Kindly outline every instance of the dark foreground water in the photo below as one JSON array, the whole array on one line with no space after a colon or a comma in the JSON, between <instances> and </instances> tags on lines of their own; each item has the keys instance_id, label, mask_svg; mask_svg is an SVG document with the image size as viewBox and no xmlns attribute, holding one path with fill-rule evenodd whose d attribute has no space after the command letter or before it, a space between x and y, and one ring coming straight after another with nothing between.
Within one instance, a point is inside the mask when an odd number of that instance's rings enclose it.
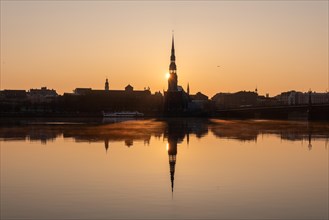
<instances>
[{"instance_id":1,"label":"dark foreground water","mask_svg":"<svg viewBox=\"0 0 329 220\"><path fill-rule=\"evenodd\" d=\"M329 123L318 123L279 121L238 121L194 119L171 119L169 120L135 120L122 122L104 121L25 120L15 121L7 121L0 126L1 166L1 219L183 219L328 219L328 157Z\"/></svg>"}]
</instances>

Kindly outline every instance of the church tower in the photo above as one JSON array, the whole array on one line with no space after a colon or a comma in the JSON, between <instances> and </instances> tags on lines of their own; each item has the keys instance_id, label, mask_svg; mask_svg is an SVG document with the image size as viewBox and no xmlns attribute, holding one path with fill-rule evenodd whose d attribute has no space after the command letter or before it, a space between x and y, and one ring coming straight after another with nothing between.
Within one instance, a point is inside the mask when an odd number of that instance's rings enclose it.
<instances>
[{"instance_id":1,"label":"church tower","mask_svg":"<svg viewBox=\"0 0 329 220\"><path fill-rule=\"evenodd\" d=\"M168 93L169 91L171 92L178 91L177 86L178 79L177 74L177 70L175 61L175 57L174 40L174 34L172 37L172 44L170 60L169 71L170 77L169 75L168 82Z\"/></svg>"},{"instance_id":2,"label":"church tower","mask_svg":"<svg viewBox=\"0 0 329 220\"><path fill-rule=\"evenodd\" d=\"M109 89L109 83L107 77L106 79L105 86L105 90L108 91Z\"/></svg>"},{"instance_id":3,"label":"church tower","mask_svg":"<svg viewBox=\"0 0 329 220\"><path fill-rule=\"evenodd\" d=\"M183 114L187 108L188 104L188 96L183 89L179 86L178 85L178 80L176 62L175 64L176 59L175 54L174 39L174 35L172 35L172 43L170 61L169 69L168 88L164 95L164 110L165 114L178 116L179 114Z\"/></svg>"}]
</instances>

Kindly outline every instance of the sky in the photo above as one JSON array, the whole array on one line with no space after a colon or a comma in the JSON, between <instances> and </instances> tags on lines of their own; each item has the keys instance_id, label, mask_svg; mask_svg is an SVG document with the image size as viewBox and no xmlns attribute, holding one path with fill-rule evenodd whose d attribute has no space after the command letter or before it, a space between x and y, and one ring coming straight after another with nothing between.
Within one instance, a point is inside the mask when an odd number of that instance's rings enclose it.
<instances>
[{"instance_id":1,"label":"sky","mask_svg":"<svg viewBox=\"0 0 329 220\"><path fill-rule=\"evenodd\" d=\"M167 90L168 85L165 76L169 69L172 30L174 30L178 82L185 90L189 82L191 93L201 92L211 97L218 92L254 91L257 87L259 94L274 96L284 91L295 90L305 92L310 89L319 92L328 91L329 84L328 61L328 1L7 1L1 0L1 76L0 89L23 89L27 90L44 86L56 90L60 94L82 87L97 89L104 89L105 78L109 77L110 89L122 89L130 83L137 91L149 86L152 92Z\"/></svg>"}]
</instances>

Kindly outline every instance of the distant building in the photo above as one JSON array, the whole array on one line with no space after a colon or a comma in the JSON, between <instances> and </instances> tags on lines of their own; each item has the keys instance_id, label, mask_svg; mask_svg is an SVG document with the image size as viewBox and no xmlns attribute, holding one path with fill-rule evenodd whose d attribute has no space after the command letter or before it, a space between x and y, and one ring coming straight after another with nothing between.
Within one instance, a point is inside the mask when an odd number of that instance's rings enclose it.
<instances>
[{"instance_id":1,"label":"distant building","mask_svg":"<svg viewBox=\"0 0 329 220\"><path fill-rule=\"evenodd\" d=\"M190 112L201 111L209 110L210 100L209 102L208 96L205 95L200 92L198 92L194 95L189 95L190 101L188 104L188 109Z\"/></svg>"},{"instance_id":2,"label":"distant building","mask_svg":"<svg viewBox=\"0 0 329 220\"><path fill-rule=\"evenodd\" d=\"M115 96L119 97L120 96L133 95L137 96L145 94L147 95L151 95L151 93L149 89L139 90L134 90L133 85L132 87L129 83L125 88L124 90L106 90L108 89L102 90L95 90L91 88L77 88L73 90L74 92L73 94L67 93L64 94L69 95L76 95L81 96L100 95ZM105 82L105 86L107 85Z\"/></svg>"},{"instance_id":3,"label":"distant building","mask_svg":"<svg viewBox=\"0 0 329 220\"><path fill-rule=\"evenodd\" d=\"M312 92L311 95L311 102L315 104L324 103L329 103L329 92L324 93L320 93ZM304 95L305 97L305 92Z\"/></svg>"},{"instance_id":4,"label":"distant building","mask_svg":"<svg viewBox=\"0 0 329 220\"><path fill-rule=\"evenodd\" d=\"M76 88L73 94L68 93L64 93L61 103L66 109L68 111L91 112L114 111L139 111L150 115L155 113L151 112L157 112L162 111L163 107L163 95L159 92L154 93L156 94L151 94L151 91L149 89L139 90L134 90L133 86L129 84L122 90L96 90L89 88Z\"/></svg>"},{"instance_id":5,"label":"distant building","mask_svg":"<svg viewBox=\"0 0 329 220\"><path fill-rule=\"evenodd\" d=\"M45 102L50 102L58 96L56 90L52 89L47 89L47 87L41 87L41 89L30 89L28 93L28 98L32 103Z\"/></svg>"},{"instance_id":6,"label":"distant building","mask_svg":"<svg viewBox=\"0 0 329 220\"><path fill-rule=\"evenodd\" d=\"M22 101L27 99L27 92L24 90L2 90L4 91L0 91L2 99L6 100L17 101Z\"/></svg>"},{"instance_id":7,"label":"distant building","mask_svg":"<svg viewBox=\"0 0 329 220\"><path fill-rule=\"evenodd\" d=\"M74 90L74 94L77 95L86 95L91 93L92 89L90 88L77 88Z\"/></svg>"},{"instance_id":8,"label":"distant building","mask_svg":"<svg viewBox=\"0 0 329 220\"><path fill-rule=\"evenodd\" d=\"M288 99L291 93L296 92L294 91L289 91L287 92L283 92L279 95L275 96L275 97L279 102L280 104L287 105L288 103Z\"/></svg>"},{"instance_id":9,"label":"distant building","mask_svg":"<svg viewBox=\"0 0 329 220\"><path fill-rule=\"evenodd\" d=\"M283 92L275 97L282 105L294 105L309 104L310 100L312 104L316 104L329 103L329 94L328 92L324 93L310 92L312 93L306 92L302 92L291 90L293 91Z\"/></svg>"},{"instance_id":10,"label":"distant building","mask_svg":"<svg viewBox=\"0 0 329 220\"><path fill-rule=\"evenodd\" d=\"M244 107L255 106L257 103L257 99L258 95L256 92L248 91L238 91L240 92L232 93L218 93L211 98L214 101L217 108L233 108Z\"/></svg>"},{"instance_id":11,"label":"distant building","mask_svg":"<svg viewBox=\"0 0 329 220\"><path fill-rule=\"evenodd\" d=\"M133 87L129 84L125 87L125 91L128 92L133 92Z\"/></svg>"},{"instance_id":12,"label":"distant building","mask_svg":"<svg viewBox=\"0 0 329 220\"><path fill-rule=\"evenodd\" d=\"M190 95L190 98L193 100L208 100L208 96L205 95L200 92L198 92L194 95Z\"/></svg>"},{"instance_id":13,"label":"distant building","mask_svg":"<svg viewBox=\"0 0 329 220\"><path fill-rule=\"evenodd\" d=\"M41 87L41 89L30 89L29 91L29 95L35 96L36 95L48 97L55 97L59 95L57 93L56 90L52 89L47 89L47 87Z\"/></svg>"},{"instance_id":14,"label":"distant building","mask_svg":"<svg viewBox=\"0 0 329 220\"><path fill-rule=\"evenodd\" d=\"M4 90L0 91L0 113L3 112L17 112L21 111L21 107L25 105L28 105L27 94L28 93L24 90Z\"/></svg>"},{"instance_id":15,"label":"distant building","mask_svg":"<svg viewBox=\"0 0 329 220\"><path fill-rule=\"evenodd\" d=\"M266 96L260 95L257 97L257 106L270 106L279 105L279 101L274 97L269 97L269 94L266 94Z\"/></svg>"},{"instance_id":16,"label":"distant building","mask_svg":"<svg viewBox=\"0 0 329 220\"><path fill-rule=\"evenodd\" d=\"M105 90L108 91L109 89L109 83L107 77L106 79L105 86Z\"/></svg>"}]
</instances>

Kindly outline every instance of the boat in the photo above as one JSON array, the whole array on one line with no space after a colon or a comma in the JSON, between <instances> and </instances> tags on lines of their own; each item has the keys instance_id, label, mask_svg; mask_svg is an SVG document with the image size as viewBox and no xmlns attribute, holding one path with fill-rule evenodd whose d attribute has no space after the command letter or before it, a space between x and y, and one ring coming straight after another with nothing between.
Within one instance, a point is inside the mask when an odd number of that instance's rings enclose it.
<instances>
[{"instance_id":1,"label":"boat","mask_svg":"<svg viewBox=\"0 0 329 220\"><path fill-rule=\"evenodd\" d=\"M143 117L144 115L144 114L137 111L122 111L120 112L103 112L103 117Z\"/></svg>"}]
</instances>

